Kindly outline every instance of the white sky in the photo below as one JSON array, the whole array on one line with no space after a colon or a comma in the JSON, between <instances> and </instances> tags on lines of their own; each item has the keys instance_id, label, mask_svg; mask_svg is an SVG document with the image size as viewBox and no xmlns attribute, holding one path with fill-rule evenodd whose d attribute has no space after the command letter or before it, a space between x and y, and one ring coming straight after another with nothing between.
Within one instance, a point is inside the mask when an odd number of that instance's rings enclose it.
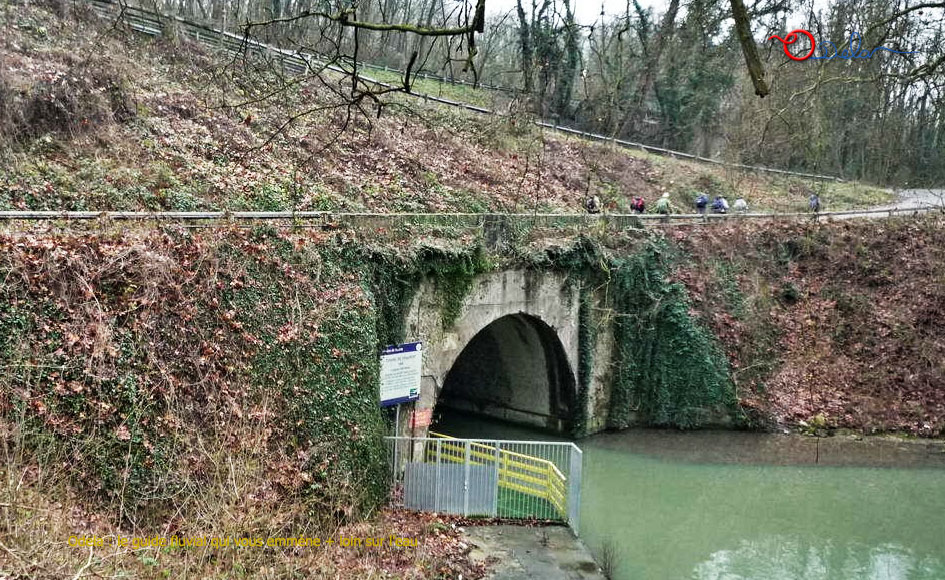
<instances>
[{"instance_id":1,"label":"white sky","mask_svg":"<svg viewBox=\"0 0 945 580\"><path fill-rule=\"evenodd\" d=\"M591 24L598 18L603 4L605 12L610 15L617 14L623 14L626 8L627 0L573 0L572 4L575 6L576 19L583 24ZM517 0L486 0L487 14L504 13L515 8ZM645 7L655 6L657 13L661 11L666 4L665 0L643 0L639 3ZM523 0L523 4L531 5L531 0Z\"/></svg>"},{"instance_id":2,"label":"white sky","mask_svg":"<svg viewBox=\"0 0 945 580\"><path fill-rule=\"evenodd\" d=\"M600 16L602 5L606 14L611 16L625 13L628 0L572 0L578 22L585 25L593 24ZM486 0L487 14L504 14L509 11L514 11L516 6L516 0ZM657 16L661 15L668 5L668 0L638 0L643 8L652 8ZM786 31L804 24L806 11L802 10L797 10L788 15ZM814 0L815 11L826 8L831 0ZM531 7L531 0L523 0L523 5ZM680 15L685 14L685 4L680 9ZM756 34L761 34L756 30Z\"/></svg>"}]
</instances>

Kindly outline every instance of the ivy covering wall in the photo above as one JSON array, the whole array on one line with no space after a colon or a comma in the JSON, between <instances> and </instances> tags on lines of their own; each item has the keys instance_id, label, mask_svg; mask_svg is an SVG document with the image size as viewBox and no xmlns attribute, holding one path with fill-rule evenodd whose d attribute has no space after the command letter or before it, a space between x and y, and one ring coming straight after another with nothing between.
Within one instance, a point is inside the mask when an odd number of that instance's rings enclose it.
<instances>
[{"instance_id":1,"label":"ivy covering wall","mask_svg":"<svg viewBox=\"0 0 945 580\"><path fill-rule=\"evenodd\" d=\"M308 499L315 511L370 509L386 494L385 419L377 405L378 349L402 340L406 310L424 278L434 280L445 326L454 323L477 276L499 267L565 271L579 289L580 347L577 432L584 431L592 371L599 365L615 365L609 425L620 428L633 422L694 428L706 419L705 409L729 409L733 403L725 360L709 335L690 318L684 288L665 281L669 262L659 242L645 238L630 251L617 253L588 238L535 253L489 253L475 240L439 249L420 243L406 248L392 244L370 248L317 234L261 229L183 234L88 234L51 240L0 238L0 366L0 418L19 427L18 435L31 453L62 453L65 473L86 493L144 517L171 508L160 500L205 484L212 457L187 452L200 442L219 441L231 454L267 452L265 459L251 459L281 493ZM613 361L594 360L594 340L610 318L616 336Z\"/></svg>"},{"instance_id":2,"label":"ivy covering wall","mask_svg":"<svg viewBox=\"0 0 945 580\"><path fill-rule=\"evenodd\" d=\"M567 272L582 287L579 311L579 370L578 415L575 419L576 433L584 434L592 369L599 365L612 364L611 396L608 411L608 427L620 429L635 424L692 428L733 415L736 403L727 360L715 337L690 314L690 301L684 286L670 281L669 275L675 263L675 257L660 234L641 233L631 244L615 249L584 235L568 246L553 248L538 256L532 255L527 259L533 266ZM614 337L612 361L593 360L596 333L605 331L608 321L612 326ZM599 295L602 305L594 306L592 293Z\"/></svg>"}]
</instances>

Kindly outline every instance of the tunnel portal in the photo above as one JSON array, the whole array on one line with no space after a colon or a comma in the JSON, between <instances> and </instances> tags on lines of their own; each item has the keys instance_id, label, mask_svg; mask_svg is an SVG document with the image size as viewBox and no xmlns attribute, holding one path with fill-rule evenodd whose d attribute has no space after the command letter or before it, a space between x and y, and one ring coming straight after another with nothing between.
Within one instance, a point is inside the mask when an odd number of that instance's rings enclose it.
<instances>
[{"instance_id":1,"label":"tunnel portal","mask_svg":"<svg viewBox=\"0 0 945 580\"><path fill-rule=\"evenodd\" d=\"M574 376L561 343L554 329L536 317L521 313L501 317L478 332L466 345L446 375L438 405L451 409L484 415L516 423L528 424L561 433L569 433L571 426L575 389Z\"/></svg>"}]
</instances>

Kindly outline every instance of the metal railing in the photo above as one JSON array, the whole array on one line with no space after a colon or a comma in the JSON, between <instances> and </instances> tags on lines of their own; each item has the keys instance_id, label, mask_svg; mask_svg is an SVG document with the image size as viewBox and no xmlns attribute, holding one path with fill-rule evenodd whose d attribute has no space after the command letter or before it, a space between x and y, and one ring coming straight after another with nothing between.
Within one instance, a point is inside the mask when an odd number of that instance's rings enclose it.
<instances>
[{"instance_id":1,"label":"metal railing","mask_svg":"<svg viewBox=\"0 0 945 580\"><path fill-rule=\"evenodd\" d=\"M505 519L544 520L566 523L578 534L582 461L582 452L574 443L453 438L438 434L425 438L388 437L393 496L396 503L408 509L472 516L496 517Z\"/></svg>"},{"instance_id":2,"label":"metal railing","mask_svg":"<svg viewBox=\"0 0 945 580\"><path fill-rule=\"evenodd\" d=\"M153 36L162 34L166 21L173 21L184 34L211 48L235 54L245 51L269 55L275 58L285 70L296 74L323 69L347 74L351 72L335 65L325 63L323 59L313 54L288 50L206 25L190 21L175 15L165 15L127 4L123 5L115 0L86 0L101 16L114 17L120 15L123 21L134 30ZM587 132L540 119L533 122L536 126L587 140L608 143L622 147L636 149L660 155L703 162L748 171L756 171L823 181L844 181L841 177L800 172L761 166L740 164L626 140L610 136ZM507 116L497 110L423 93L411 92L406 94L426 100L490 116ZM389 89L398 87L377 79L362 75L361 80ZM356 66L384 70L391 70L384 67L358 62Z\"/></svg>"},{"instance_id":3,"label":"metal railing","mask_svg":"<svg viewBox=\"0 0 945 580\"><path fill-rule=\"evenodd\" d=\"M368 225L382 227L406 222L433 225L457 225L481 227L485 222L496 221L518 224L553 227L608 224L624 227L640 226L641 222L658 223L707 223L744 220L843 218L856 217L887 217L924 213L934 211L945 211L945 207L929 205L918 207L901 207L818 212L695 214L632 214L610 213L593 214L581 213L439 213L291 211L75 211L41 210L0 210L0 221L164 221L175 222L198 221L273 221L318 222L328 225Z\"/></svg>"},{"instance_id":4,"label":"metal railing","mask_svg":"<svg viewBox=\"0 0 945 580\"><path fill-rule=\"evenodd\" d=\"M567 521L567 478L554 463L548 460L503 449L498 446L473 442L471 448L469 462L474 465L487 465L483 462L498 461L498 486L535 498L546 501L554 508L555 516L563 521ZM468 460L465 455L465 445L454 437L432 432L433 438L450 440L435 446L427 443L425 461L432 461L436 459L435 452L440 452L443 459L457 463L464 463Z\"/></svg>"}]
</instances>

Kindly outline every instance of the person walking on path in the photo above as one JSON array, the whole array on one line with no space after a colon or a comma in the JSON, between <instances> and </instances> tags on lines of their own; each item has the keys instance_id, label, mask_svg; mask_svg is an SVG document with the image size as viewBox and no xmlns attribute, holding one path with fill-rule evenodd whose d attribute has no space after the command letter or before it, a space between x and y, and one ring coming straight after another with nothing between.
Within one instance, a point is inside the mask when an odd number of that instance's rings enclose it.
<instances>
[{"instance_id":1,"label":"person walking on path","mask_svg":"<svg viewBox=\"0 0 945 580\"><path fill-rule=\"evenodd\" d=\"M817 193L812 193L809 198L809 210L813 213L818 214L821 208L821 204L819 196Z\"/></svg>"},{"instance_id":2,"label":"person walking on path","mask_svg":"<svg viewBox=\"0 0 945 580\"><path fill-rule=\"evenodd\" d=\"M705 215L708 206L709 200L708 196L704 193L699 192L699 193L695 200L695 206L698 214Z\"/></svg>"},{"instance_id":3,"label":"person walking on path","mask_svg":"<svg viewBox=\"0 0 945 580\"><path fill-rule=\"evenodd\" d=\"M672 213L672 206L669 197L669 193L663 193L659 200L655 203L655 209L656 213L663 215L668 215Z\"/></svg>"},{"instance_id":4,"label":"person walking on path","mask_svg":"<svg viewBox=\"0 0 945 580\"><path fill-rule=\"evenodd\" d=\"M723 195L717 195L712 205L712 209L714 213L722 214L726 214L729 209L729 205L727 201Z\"/></svg>"}]
</instances>

